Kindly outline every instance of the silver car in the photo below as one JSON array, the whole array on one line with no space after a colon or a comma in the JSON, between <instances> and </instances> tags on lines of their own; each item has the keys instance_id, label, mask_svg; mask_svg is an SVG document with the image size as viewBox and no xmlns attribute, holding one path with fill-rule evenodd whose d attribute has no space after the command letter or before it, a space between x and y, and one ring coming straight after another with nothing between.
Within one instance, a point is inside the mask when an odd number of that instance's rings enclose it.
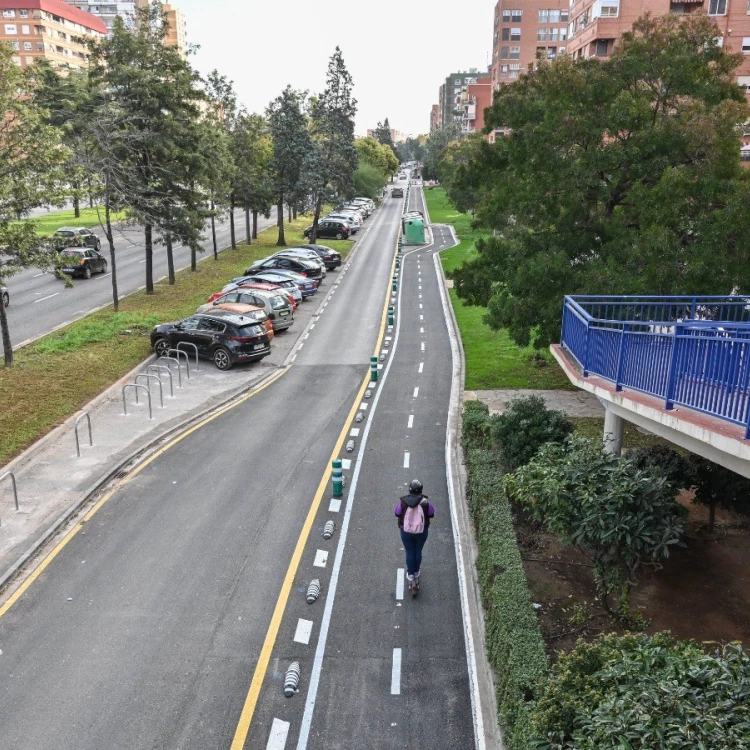
<instances>
[{"instance_id":1,"label":"silver car","mask_svg":"<svg viewBox=\"0 0 750 750\"><path fill-rule=\"evenodd\" d=\"M291 303L283 295L273 292L251 288L239 287L227 292L213 301L200 306L195 312L200 313L210 312L218 305L224 303L236 303L254 305L263 309L271 322L275 333L286 330L294 323L294 316Z\"/></svg>"},{"instance_id":2,"label":"silver car","mask_svg":"<svg viewBox=\"0 0 750 750\"><path fill-rule=\"evenodd\" d=\"M361 227L362 223L359 217L354 212L350 213L342 213L330 214L324 218L345 221L346 221L350 229L352 235L357 233Z\"/></svg>"}]
</instances>

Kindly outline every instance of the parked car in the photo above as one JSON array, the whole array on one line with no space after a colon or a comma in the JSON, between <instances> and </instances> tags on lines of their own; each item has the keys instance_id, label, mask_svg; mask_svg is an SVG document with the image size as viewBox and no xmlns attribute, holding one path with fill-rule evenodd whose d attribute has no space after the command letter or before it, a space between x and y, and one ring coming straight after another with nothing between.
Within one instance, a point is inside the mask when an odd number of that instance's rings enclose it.
<instances>
[{"instance_id":1,"label":"parked car","mask_svg":"<svg viewBox=\"0 0 750 750\"><path fill-rule=\"evenodd\" d=\"M345 202L340 210L347 211L353 211L357 213L361 218L364 223L369 214L365 207L359 204L355 204L351 202Z\"/></svg>"},{"instance_id":2,"label":"parked car","mask_svg":"<svg viewBox=\"0 0 750 750\"><path fill-rule=\"evenodd\" d=\"M74 276L80 276L84 278L89 279L93 273L107 273L107 261L100 253L92 248L84 249L74 249L70 248L60 252L61 268L62 272Z\"/></svg>"},{"instance_id":3,"label":"parked car","mask_svg":"<svg viewBox=\"0 0 750 750\"><path fill-rule=\"evenodd\" d=\"M355 202L360 202L364 203L370 207L371 211L375 210L376 206L375 202L370 198L362 197L356 197L352 200Z\"/></svg>"},{"instance_id":4,"label":"parked car","mask_svg":"<svg viewBox=\"0 0 750 750\"><path fill-rule=\"evenodd\" d=\"M52 242L55 248L59 251L72 247L91 247L98 251L101 251L101 240L90 229L78 227L61 227L52 236Z\"/></svg>"},{"instance_id":5,"label":"parked car","mask_svg":"<svg viewBox=\"0 0 750 750\"><path fill-rule=\"evenodd\" d=\"M316 294L319 286L319 280L308 278L288 269L276 269L264 273L271 273L289 279L294 282L296 286L300 289L303 299ZM224 288L225 292L247 279L253 277L239 277L233 280L233 283Z\"/></svg>"},{"instance_id":6,"label":"parked car","mask_svg":"<svg viewBox=\"0 0 750 750\"><path fill-rule=\"evenodd\" d=\"M301 246L312 250L314 250L323 261L327 269L333 270L341 266L342 262L342 257L340 253L327 246L316 244L309 244Z\"/></svg>"},{"instance_id":7,"label":"parked car","mask_svg":"<svg viewBox=\"0 0 750 750\"><path fill-rule=\"evenodd\" d=\"M251 318L226 310L215 310L208 314L196 314L180 321L155 326L151 333L151 344L154 351L159 356L166 355L169 349L176 348L180 342L195 344L198 349L198 357L212 359L218 369L227 370L237 363L258 361L270 354L271 350L269 337L263 325Z\"/></svg>"},{"instance_id":8,"label":"parked car","mask_svg":"<svg viewBox=\"0 0 750 750\"><path fill-rule=\"evenodd\" d=\"M299 288L292 280L288 278L269 271L254 275L245 277L243 283L265 283L274 285L284 289L286 293L292 296L296 305L302 302L303 298L302 294Z\"/></svg>"},{"instance_id":9,"label":"parked car","mask_svg":"<svg viewBox=\"0 0 750 750\"><path fill-rule=\"evenodd\" d=\"M322 273L322 277L326 277L326 269L325 265L321 260L317 253L306 248L298 247L292 247L275 253L276 257L300 258L319 265Z\"/></svg>"},{"instance_id":10,"label":"parked car","mask_svg":"<svg viewBox=\"0 0 750 750\"><path fill-rule=\"evenodd\" d=\"M2 296L2 302L3 306L7 308L10 303L10 296L7 287L3 286L0 289L0 293Z\"/></svg>"},{"instance_id":11,"label":"parked car","mask_svg":"<svg viewBox=\"0 0 750 750\"><path fill-rule=\"evenodd\" d=\"M370 215L374 209L371 207L369 202L356 198L350 201L350 207L363 210L366 217Z\"/></svg>"},{"instance_id":12,"label":"parked car","mask_svg":"<svg viewBox=\"0 0 750 750\"><path fill-rule=\"evenodd\" d=\"M298 306L292 294L287 290L278 285L272 284L268 282L247 281L242 284L243 287L256 289L262 291L277 294L284 296L292 307L293 311ZM223 289L222 292L215 293L209 297L208 302L211 302L223 294Z\"/></svg>"},{"instance_id":13,"label":"parked car","mask_svg":"<svg viewBox=\"0 0 750 750\"><path fill-rule=\"evenodd\" d=\"M241 286L236 289L225 293L212 301L199 307L197 312L202 313L207 312L222 304L229 303L239 303L257 306L262 308L271 321L275 332L279 332L288 329L294 321L293 309L285 296L245 286Z\"/></svg>"},{"instance_id":14,"label":"parked car","mask_svg":"<svg viewBox=\"0 0 750 750\"><path fill-rule=\"evenodd\" d=\"M330 214L325 217L325 220L339 220L346 221L349 226L350 234L353 235L357 233L362 226L362 220L353 212L351 213L342 213Z\"/></svg>"},{"instance_id":15,"label":"parked car","mask_svg":"<svg viewBox=\"0 0 750 750\"><path fill-rule=\"evenodd\" d=\"M338 220L330 220L326 219L319 222L317 232L317 236L323 238L348 239L350 232L349 228L346 222ZM303 233L305 237L310 238L312 231L312 226L305 229Z\"/></svg>"},{"instance_id":16,"label":"parked car","mask_svg":"<svg viewBox=\"0 0 750 750\"><path fill-rule=\"evenodd\" d=\"M319 265L303 258L299 258L283 256L273 256L256 262L245 270L245 275L247 276L268 270L286 270L293 271L303 276L320 281L322 281L323 273Z\"/></svg>"},{"instance_id":17,"label":"parked car","mask_svg":"<svg viewBox=\"0 0 750 750\"><path fill-rule=\"evenodd\" d=\"M275 335L272 323L263 309L257 306L239 303L223 303L218 305L212 306L211 310L227 310L234 313L251 319L258 323L263 325L271 342Z\"/></svg>"}]
</instances>

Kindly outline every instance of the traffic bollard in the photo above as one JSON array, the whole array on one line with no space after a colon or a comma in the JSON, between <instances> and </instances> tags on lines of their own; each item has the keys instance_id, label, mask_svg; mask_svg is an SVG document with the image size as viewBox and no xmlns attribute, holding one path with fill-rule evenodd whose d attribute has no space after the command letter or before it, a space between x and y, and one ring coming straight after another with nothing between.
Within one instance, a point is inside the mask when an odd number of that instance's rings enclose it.
<instances>
[{"instance_id":1,"label":"traffic bollard","mask_svg":"<svg viewBox=\"0 0 750 750\"><path fill-rule=\"evenodd\" d=\"M395 312L393 306L389 306L388 309L388 325L393 327L394 323Z\"/></svg>"},{"instance_id":2,"label":"traffic bollard","mask_svg":"<svg viewBox=\"0 0 750 750\"><path fill-rule=\"evenodd\" d=\"M370 378L371 382L376 382L378 379L378 360L377 356L372 356L370 359Z\"/></svg>"},{"instance_id":3,"label":"traffic bollard","mask_svg":"<svg viewBox=\"0 0 750 750\"><path fill-rule=\"evenodd\" d=\"M332 461L332 478L333 498L341 498L343 495L343 479L342 462L339 458Z\"/></svg>"}]
</instances>

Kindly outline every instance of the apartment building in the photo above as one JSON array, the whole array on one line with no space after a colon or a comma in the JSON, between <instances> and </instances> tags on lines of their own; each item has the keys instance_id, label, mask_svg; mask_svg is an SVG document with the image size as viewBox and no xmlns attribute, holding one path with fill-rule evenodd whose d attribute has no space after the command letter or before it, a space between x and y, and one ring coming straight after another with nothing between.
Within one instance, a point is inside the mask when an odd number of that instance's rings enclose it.
<instances>
[{"instance_id":1,"label":"apartment building","mask_svg":"<svg viewBox=\"0 0 750 750\"><path fill-rule=\"evenodd\" d=\"M163 2L162 6L165 13L168 26L167 34L165 41L165 45L176 47L182 56L186 57L188 52L187 29L184 13L170 3Z\"/></svg>"},{"instance_id":2,"label":"apartment building","mask_svg":"<svg viewBox=\"0 0 750 750\"><path fill-rule=\"evenodd\" d=\"M464 112L461 100L461 96L466 87L470 84L474 84L478 79L487 75L485 71L479 72L478 68L471 68L467 71L460 71L447 76L444 83L439 87L440 128L453 123L462 124Z\"/></svg>"},{"instance_id":3,"label":"apartment building","mask_svg":"<svg viewBox=\"0 0 750 750\"><path fill-rule=\"evenodd\" d=\"M680 14L699 12L705 13L716 22L720 30L723 44L734 52L743 52L744 60L737 73L739 84L750 92L750 2L746 0L690 0L686 2L673 2L669 0L572 0L570 8L570 20L568 52L575 57L594 57L606 58L610 56L615 44L623 32L630 29L635 21L648 10L654 15L662 15L670 12Z\"/></svg>"},{"instance_id":4,"label":"apartment building","mask_svg":"<svg viewBox=\"0 0 750 750\"><path fill-rule=\"evenodd\" d=\"M433 104L431 108L430 117L430 123L429 132L431 133L440 128L439 121L440 123L440 109L438 104Z\"/></svg>"},{"instance_id":5,"label":"apartment building","mask_svg":"<svg viewBox=\"0 0 750 750\"><path fill-rule=\"evenodd\" d=\"M111 33L115 19L119 16L127 21L132 19L136 5L135 0L123 2L113 0L109 2L105 0L66 0L68 3L101 19L105 24L109 33Z\"/></svg>"},{"instance_id":6,"label":"apartment building","mask_svg":"<svg viewBox=\"0 0 750 750\"><path fill-rule=\"evenodd\" d=\"M102 20L61 0L0 0L0 41L8 43L14 51L13 62L24 68L32 64L38 58L45 58L57 66L67 66L72 69L84 68L87 64L87 53L83 41L88 37L101 37L107 34L107 27Z\"/></svg>"},{"instance_id":7,"label":"apartment building","mask_svg":"<svg viewBox=\"0 0 750 750\"><path fill-rule=\"evenodd\" d=\"M496 88L516 80L522 72L532 70L538 58L553 60L567 51L569 20L568 0L499 0L495 6L493 40L493 54L491 72L492 85Z\"/></svg>"},{"instance_id":8,"label":"apartment building","mask_svg":"<svg viewBox=\"0 0 750 750\"><path fill-rule=\"evenodd\" d=\"M485 124L484 112L492 103L493 86L491 77L478 78L474 83L469 83L461 94L460 103L463 110L462 121L462 132L467 133L481 132Z\"/></svg>"}]
</instances>

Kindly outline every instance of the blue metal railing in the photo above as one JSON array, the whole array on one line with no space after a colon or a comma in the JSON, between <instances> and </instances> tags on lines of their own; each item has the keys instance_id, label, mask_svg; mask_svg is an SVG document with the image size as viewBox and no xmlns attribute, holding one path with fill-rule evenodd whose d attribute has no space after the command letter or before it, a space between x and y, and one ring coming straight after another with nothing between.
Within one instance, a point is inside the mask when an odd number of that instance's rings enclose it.
<instances>
[{"instance_id":1,"label":"blue metal railing","mask_svg":"<svg viewBox=\"0 0 750 750\"><path fill-rule=\"evenodd\" d=\"M680 405L744 426L746 439L750 439L750 299L735 296L717 297L626 297L565 296L561 342L581 367L585 378L593 373L613 382L617 391L627 387L663 399L667 409Z\"/></svg>"}]
</instances>

